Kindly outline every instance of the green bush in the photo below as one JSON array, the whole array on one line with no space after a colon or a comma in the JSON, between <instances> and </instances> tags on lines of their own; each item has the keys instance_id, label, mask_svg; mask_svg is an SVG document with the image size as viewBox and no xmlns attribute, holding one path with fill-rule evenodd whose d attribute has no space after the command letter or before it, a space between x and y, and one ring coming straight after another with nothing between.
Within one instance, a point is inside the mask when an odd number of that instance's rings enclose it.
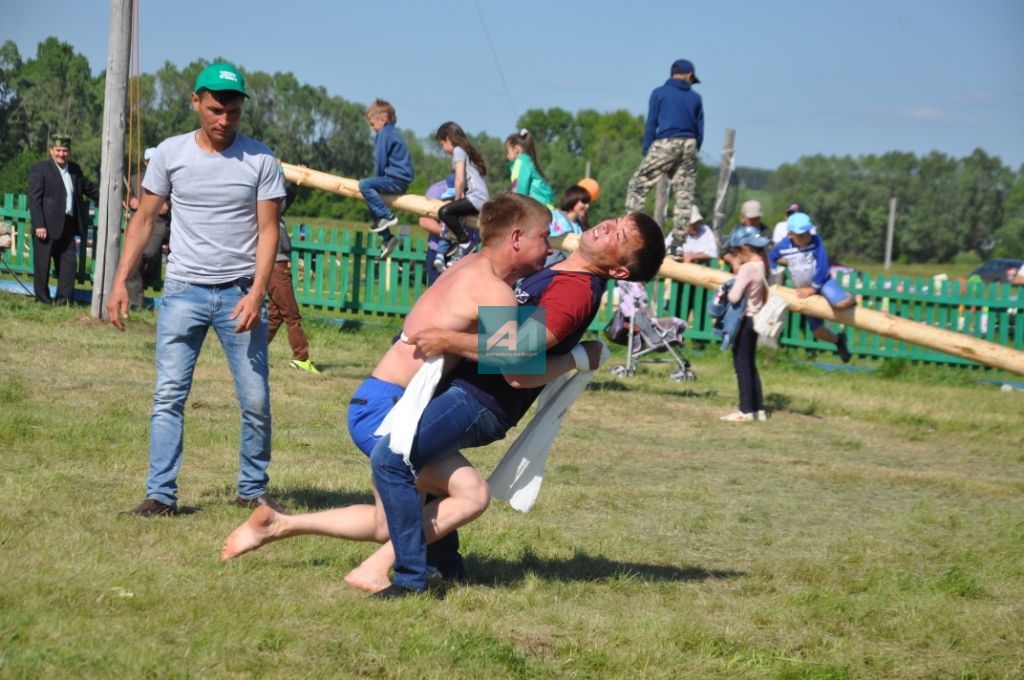
<instances>
[{"instance_id":1,"label":"green bush","mask_svg":"<svg viewBox=\"0 0 1024 680\"><path fill-rule=\"evenodd\" d=\"M27 193L28 172L31 165L40 160L44 160L47 156L34 151L24 151L0 164L0 198L4 193L20 194Z\"/></svg>"},{"instance_id":2,"label":"green bush","mask_svg":"<svg viewBox=\"0 0 1024 680\"><path fill-rule=\"evenodd\" d=\"M964 251L956 254L953 258L953 264L969 266L976 266L982 263L982 258L974 251Z\"/></svg>"},{"instance_id":3,"label":"green bush","mask_svg":"<svg viewBox=\"0 0 1024 680\"><path fill-rule=\"evenodd\" d=\"M898 358L890 359L886 358L877 368L876 373L880 378L887 380L893 380L899 378L905 374L909 366L909 362L903 358Z\"/></svg>"}]
</instances>

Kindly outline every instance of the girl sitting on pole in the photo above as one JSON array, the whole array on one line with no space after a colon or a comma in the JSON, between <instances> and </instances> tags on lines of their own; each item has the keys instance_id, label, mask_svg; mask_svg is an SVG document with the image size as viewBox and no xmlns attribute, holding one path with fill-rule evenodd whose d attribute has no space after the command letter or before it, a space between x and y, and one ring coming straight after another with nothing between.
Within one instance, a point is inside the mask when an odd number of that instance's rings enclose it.
<instances>
[{"instance_id":1,"label":"girl sitting on pole","mask_svg":"<svg viewBox=\"0 0 1024 680\"><path fill-rule=\"evenodd\" d=\"M509 162L511 185L510 190L515 193L529 196L551 209L553 208L554 193L550 184L542 172L537 156L534 136L525 128L518 132L508 136L505 141L506 156Z\"/></svg>"},{"instance_id":2,"label":"girl sitting on pole","mask_svg":"<svg viewBox=\"0 0 1024 680\"><path fill-rule=\"evenodd\" d=\"M451 156L452 167L455 175L454 199L439 210L438 217L445 227L441 234L442 238L434 264L435 268L440 271L472 251L475 246L462 222L463 217L478 215L483 205L489 198L489 190L483 178L486 174L486 163L481 153L468 139L464 131L457 123L449 121L441 125L434 136L444 152ZM446 255L450 246L454 246L450 255Z\"/></svg>"}]
</instances>

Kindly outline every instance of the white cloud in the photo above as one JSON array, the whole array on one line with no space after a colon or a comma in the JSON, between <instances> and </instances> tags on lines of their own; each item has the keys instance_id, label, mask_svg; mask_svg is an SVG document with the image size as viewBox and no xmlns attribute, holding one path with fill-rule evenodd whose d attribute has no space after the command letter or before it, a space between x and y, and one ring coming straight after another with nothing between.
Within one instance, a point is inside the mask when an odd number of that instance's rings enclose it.
<instances>
[{"instance_id":1,"label":"white cloud","mask_svg":"<svg viewBox=\"0 0 1024 680\"><path fill-rule=\"evenodd\" d=\"M975 105L983 105L992 104L996 102L995 96L984 90L977 89L966 91L955 94L952 98L953 102L958 104Z\"/></svg>"},{"instance_id":2,"label":"white cloud","mask_svg":"<svg viewBox=\"0 0 1024 680\"><path fill-rule=\"evenodd\" d=\"M869 109L867 113L874 116L890 119L907 119L919 122L946 124L963 124L969 120L960 114L945 111L930 105L924 105L913 108Z\"/></svg>"},{"instance_id":3,"label":"white cloud","mask_svg":"<svg viewBox=\"0 0 1024 680\"><path fill-rule=\"evenodd\" d=\"M946 112L931 106L923 106L912 109L908 109L897 112L916 121L947 123L959 123L964 122L964 118L958 114Z\"/></svg>"}]
</instances>

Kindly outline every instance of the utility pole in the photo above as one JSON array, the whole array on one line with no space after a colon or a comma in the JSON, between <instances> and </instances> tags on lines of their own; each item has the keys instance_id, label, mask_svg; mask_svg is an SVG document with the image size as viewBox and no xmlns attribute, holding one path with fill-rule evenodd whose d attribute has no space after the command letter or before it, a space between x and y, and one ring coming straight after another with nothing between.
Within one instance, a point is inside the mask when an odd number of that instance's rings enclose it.
<instances>
[{"instance_id":1,"label":"utility pole","mask_svg":"<svg viewBox=\"0 0 1024 680\"><path fill-rule=\"evenodd\" d=\"M96 236L91 317L106 319L106 299L111 288L118 258L124 194L123 177L125 173L124 163L125 123L128 73L131 41L133 0L110 0L110 18L102 136L102 153L100 179L99 226Z\"/></svg>"},{"instance_id":2,"label":"utility pole","mask_svg":"<svg viewBox=\"0 0 1024 680\"><path fill-rule=\"evenodd\" d=\"M725 132L725 140L719 166L719 175L714 208L712 229L718 239L725 220L725 200L730 178L733 170L735 133L734 129L728 128Z\"/></svg>"},{"instance_id":3,"label":"utility pole","mask_svg":"<svg viewBox=\"0 0 1024 680\"><path fill-rule=\"evenodd\" d=\"M884 263L884 270L889 271L891 264L897 203L897 198L894 193L890 198L885 250Z\"/></svg>"}]
</instances>

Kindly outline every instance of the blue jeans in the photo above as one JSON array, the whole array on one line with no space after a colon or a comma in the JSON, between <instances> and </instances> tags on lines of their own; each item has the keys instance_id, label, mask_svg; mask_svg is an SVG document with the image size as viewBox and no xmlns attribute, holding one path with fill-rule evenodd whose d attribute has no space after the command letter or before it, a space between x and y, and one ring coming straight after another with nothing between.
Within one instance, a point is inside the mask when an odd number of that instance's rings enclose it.
<instances>
[{"instance_id":1,"label":"blue jeans","mask_svg":"<svg viewBox=\"0 0 1024 680\"><path fill-rule=\"evenodd\" d=\"M818 292L826 298L831 307L844 301L850 295L834 278L829 278ZM813 317L805 317L808 321L808 326L812 332L823 325L823 320Z\"/></svg>"},{"instance_id":2,"label":"blue jeans","mask_svg":"<svg viewBox=\"0 0 1024 680\"><path fill-rule=\"evenodd\" d=\"M430 402L421 417L410 456L410 466L401 457L390 450L390 436L386 436L377 443L371 455L371 467L374 481L384 508L389 531L395 552L394 583L409 590L425 591L427 581L427 555L421 503L415 477L427 466L457 453L462 449L483 446L504 437L508 427L472 396L457 386L452 386Z\"/></svg>"},{"instance_id":3,"label":"blue jeans","mask_svg":"<svg viewBox=\"0 0 1024 680\"><path fill-rule=\"evenodd\" d=\"M178 489L176 479L183 455L184 407L191 388L194 369L208 330L213 327L223 348L232 375L241 413L240 470L238 480L238 495L249 500L265 493L268 480L267 470L271 457L271 419L268 376L267 312L263 307L257 326L248 332L235 333L237 321L228 319L236 305L249 290L251 279L210 286L192 284L168 278L165 283L157 324L156 351L156 383L151 420L147 497L169 504L175 503Z\"/></svg>"},{"instance_id":4,"label":"blue jeans","mask_svg":"<svg viewBox=\"0 0 1024 680\"><path fill-rule=\"evenodd\" d=\"M405 192L408 187L408 184L386 176L378 176L359 180L359 188L375 220L384 217L390 217L392 213L378 193L397 194Z\"/></svg>"}]
</instances>

